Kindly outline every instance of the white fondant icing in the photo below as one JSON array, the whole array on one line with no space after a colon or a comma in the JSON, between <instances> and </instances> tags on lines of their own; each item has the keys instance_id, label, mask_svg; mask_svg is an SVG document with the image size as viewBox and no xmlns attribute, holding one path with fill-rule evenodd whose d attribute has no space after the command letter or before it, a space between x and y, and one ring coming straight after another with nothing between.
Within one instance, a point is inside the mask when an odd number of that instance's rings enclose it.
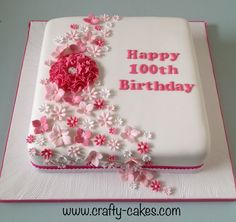
<instances>
[{"instance_id":1,"label":"white fondant icing","mask_svg":"<svg viewBox=\"0 0 236 222\"><path fill-rule=\"evenodd\" d=\"M102 77L103 88L115 90L115 94L112 98L112 104L119 105L119 116L126 120L130 126L154 133L154 137L151 142L151 151L152 161L154 165L168 166L198 166L204 163L210 143L210 138L207 119L199 74L192 39L187 22L183 19L177 18L137 17L125 17L113 27L113 35L109 39L109 43L111 50L103 57L96 58ZM54 41L59 36L61 36L68 31L70 24L76 23L80 24L84 23L81 17L71 17L50 20L47 24L42 47L33 107L31 120L38 119L43 115L39 110L40 106L45 103L45 88L40 84L40 80L49 77L49 67L45 65L45 61L49 59L56 46ZM127 50L135 49L141 52L164 52L181 53L175 59L174 66L178 67L179 75L141 74L134 75L129 74L130 64L135 63L140 65L144 63L149 65L154 64L158 66L163 65L168 65L168 61L151 60L153 61L133 60L127 59ZM119 90L119 80L134 80L141 83L148 82L159 81L166 84L171 81L178 83L194 84L195 85L190 93L174 91L123 90ZM106 147L86 147L87 150L96 150L100 152L114 153ZM63 147L52 148L58 153L64 155L67 153L67 148ZM32 156L32 162L38 165L44 165L38 156ZM130 143L129 149L133 150L137 149L136 144ZM32 125L29 132L33 132ZM55 102L47 102L51 105ZM103 132L99 128L99 134ZM29 143L28 148L33 147Z\"/></svg>"}]
</instances>

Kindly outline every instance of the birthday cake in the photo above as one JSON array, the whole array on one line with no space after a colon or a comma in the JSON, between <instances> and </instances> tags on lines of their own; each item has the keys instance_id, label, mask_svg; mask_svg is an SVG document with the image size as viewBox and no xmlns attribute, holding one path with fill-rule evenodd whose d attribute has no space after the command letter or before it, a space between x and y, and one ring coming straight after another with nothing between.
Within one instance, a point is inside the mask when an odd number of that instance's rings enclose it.
<instances>
[{"instance_id":1,"label":"birthday cake","mask_svg":"<svg viewBox=\"0 0 236 222\"><path fill-rule=\"evenodd\" d=\"M144 181L148 184L152 183L153 189L160 189L158 181L152 181L153 174L147 171L154 168L173 169L198 169L204 164L210 144L210 138L201 81L192 38L187 21L179 18L139 17L124 17L104 15L100 16L90 15L86 17L73 17L53 19L47 22L41 52L29 133L26 138L28 150L32 165L40 169L55 169L59 170L74 169L118 169L126 180L131 174L133 179L138 181L145 177Z\"/></svg>"}]
</instances>

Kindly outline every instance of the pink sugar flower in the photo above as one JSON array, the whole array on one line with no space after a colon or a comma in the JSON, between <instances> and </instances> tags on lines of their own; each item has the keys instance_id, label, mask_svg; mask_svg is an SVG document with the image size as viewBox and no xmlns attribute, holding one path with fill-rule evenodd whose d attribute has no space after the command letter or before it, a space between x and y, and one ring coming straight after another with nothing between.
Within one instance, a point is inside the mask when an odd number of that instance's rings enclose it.
<instances>
[{"instance_id":1,"label":"pink sugar flower","mask_svg":"<svg viewBox=\"0 0 236 222\"><path fill-rule=\"evenodd\" d=\"M96 166L100 166L99 165L100 160L104 157L103 156L102 154L95 151L91 151L88 156L85 160L85 164L88 165L92 165L98 167Z\"/></svg>"},{"instance_id":2,"label":"pink sugar flower","mask_svg":"<svg viewBox=\"0 0 236 222\"><path fill-rule=\"evenodd\" d=\"M49 137L50 138L52 143L57 147L60 146L67 145L71 144L71 137L70 137L68 129L61 129L58 125L54 125L50 134Z\"/></svg>"},{"instance_id":3,"label":"pink sugar flower","mask_svg":"<svg viewBox=\"0 0 236 222\"><path fill-rule=\"evenodd\" d=\"M34 128L34 132L35 134L39 134L47 132L49 129L49 128L46 116L43 116L39 119L41 120L34 120L33 119L32 124Z\"/></svg>"},{"instance_id":4,"label":"pink sugar flower","mask_svg":"<svg viewBox=\"0 0 236 222\"><path fill-rule=\"evenodd\" d=\"M35 142L35 136L31 134L32 135L28 135L26 139L27 143L31 143Z\"/></svg>"},{"instance_id":5,"label":"pink sugar flower","mask_svg":"<svg viewBox=\"0 0 236 222\"><path fill-rule=\"evenodd\" d=\"M105 39L101 37L97 37L93 42L95 44L101 47L105 45Z\"/></svg>"},{"instance_id":6,"label":"pink sugar flower","mask_svg":"<svg viewBox=\"0 0 236 222\"><path fill-rule=\"evenodd\" d=\"M145 142L140 142L138 143L138 147L137 151L141 154L145 154L149 152L150 151L149 146L149 144Z\"/></svg>"},{"instance_id":7,"label":"pink sugar flower","mask_svg":"<svg viewBox=\"0 0 236 222\"><path fill-rule=\"evenodd\" d=\"M90 142L92 136L92 132L90 130L86 130L86 131L80 128L78 128L76 132L75 141L75 142L80 143L86 146L87 146L91 143Z\"/></svg>"},{"instance_id":8,"label":"pink sugar flower","mask_svg":"<svg viewBox=\"0 0 236 222\"><path fill-rule=\"evenodd\" d=\"M53 155L53 152L50 148L46 148L40 152L40 157L41 155L44 159L45 160L50 160L51 159Z\"/></svg>"},{"instance_id":9,"label":"pink sugar flower","mask_svg":"<svg viewBox=\"0 0 236 222\"><path fill-rule=\"evenodd\" d=\"M131 142L135 142L137 138L141 133L140 131L136 129L129 126L128 125L125 129L125 131L121 133L121 137L124 139L126 139L130 141Z\"/></svg>"},{"instance_id":10,"label":"pink sugar flower","mask_svg":"<svg viewBox=\"0 0 236 222\"><path fill-rule=\"evenodd\" d=\"M84 18L83 20L87 23L91 24L92 25L98 25L96 24L100 23L100 19L92 14L89 14L88 17Z\"/></svg>"},{"instance_id":11,"label":"pink sugar flower","mask_svg":"<svg viewBox=\"0 0 236 222\"><path fill-rule=\"evenodd\" d=\"M72 24L71 23L70 28L75 30L79 28L79 25L77 24Z\"/></svg>"},{"instance_id":12,"label":"pink sugar flower","mask_svg":"<svg viewBox=\"0 0 236 222\"><path fill-rule=\"evenodd\" d=\"M151 187L153 191L160 192L162 188L162 185L160 181L158 180L152 180L150 186Z\"/></svg>"},{"instance_id":13,"label":"pink sugar flower","mask_svg":"<svg viewBox=\"0 0 236 222\"><path fill-rule=\"evenodd\" d=\"M68 117L67 120L67 125L71 127L72 128L76 127L78 123L78 118L76 117Z\"/></svg>"},{"instance_id":14,"label":"pink sugar flower","mask_svg":"<svg viewBox=\"0 0 236 222\"><path fill-rule=\"evenodd\" d=\"M145 186L149 186L155 175L153 171L149 170L140 170L139 173L135 179L135 181L140 183Z\"/></svg>"},{"instance_id":15,"label":"pink sugar flower","mask_svg":"<svg viewBox=\"0 0 236 222\"><path fill-rule=\"evenodd\" d=\"M96 99L94 102L94 105L95 109L99 110L100 109L104 109L106 105L105 102L105 100L98 98L100 99Z\"/></svg>"},{"instance_id":16,"label":"pink sugar flower","mask_svg":"<svg viewBox=\"0 0 236 222\"><path fill-rule=\"evenodd\" d=\"M118 133L118 129L113 127L112 127L110 128L109 129L109 134L117 134Z\"/></svg>"},{"instance_id":17,"label":"pink sugar flower","mask_svg":"<svg viewBox=\"0 0 236 222\"><path fill-rule=\"evenodd\" d=\"M95 144L98 146L104 145L106 142L106 136L104 135L99 134L97 135L96 136L94 140Z\"/></svg>"},{"instance_id":18,"label":"pink sugar flower","mask_svg":"<svg viewBox=\"0 0 236 222\"><path fill-rule=\"evenodd\" d=\"M61 100L65 93L63 89L59 89L56 83L49 83L45 85L46 90L46 94L45 98L50 101L54 101L53 100L57 102L59 102Z\"/></svg>"}]
</instances>

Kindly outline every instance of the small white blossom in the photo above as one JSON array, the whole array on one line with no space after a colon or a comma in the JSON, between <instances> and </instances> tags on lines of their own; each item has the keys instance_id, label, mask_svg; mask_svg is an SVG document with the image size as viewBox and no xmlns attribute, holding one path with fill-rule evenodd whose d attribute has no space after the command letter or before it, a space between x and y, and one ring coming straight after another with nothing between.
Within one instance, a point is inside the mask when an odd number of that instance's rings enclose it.
<instances>
[{"instance_id":1,"label":"small white blossom","mask_svg":"<svg viewBox=\"0 0 236 222\"><path fill-rule=\"evenodd\" d=\"M91 100L89 101L96 99L98 96L98 90L97 92L96 88L92 88L88 87L84 90L83 91L83 96L85 100Z\"/></svg>"},{"instance_id":2,"label":"small white blossom","mask_svg":"<svg viewBox=\"0 0 236 222\"><path fill-rule=\"evenodd\" d=\"M42 135L41 135L37 137L35 143L41 146L42 146L46 145L47 141L47 139Z\"/></svg>"},{"instance_id":3,"label":"small white blossom","mask_svg":"<svg viewBox=\"0 0 236 222\"><path fill-rule=\"evenodd\" d=\"M129 184L129 188L132 190L134 190L138 189L138 183L134 182L132 182Z\"/></svg>"},{"instance_id":4,"label":"small white blossom","mask_svg":"<svg viewBox=\"0 0 236 222\"><path fill-rule=\"evenodd\" d=\"M76 30L71 30L71 31L66 33L66 35L67 39L68 39L72 41L78 41L80 37L80 33Z\"/></svg>"},{"instance_id":5,"label":"small white blossom","mask_svg":"<svg viewBox=\"0 0 236 222\"><path fill-rule=\"evenodd\" d=\"M63 120L66 115L66 107L62 106L54 106L51 112L51 117L55 120L59 120L59 121Z\"/></svg>"},{"instance_id":6,"label":"small white blossom","mask_svg":"<svg viewBox=\"0 0 236 222\"><path fill-rule=\"evenodd\" d=\"M113 21L119 21L120 20L120 16L118 15L114 15L112 18Z\"/></svg>"},{"instance_id":7,"label":"small white blossom","mask_svg":"<svg viewBox=\"0 0 236 222\"><path fill-rule=\"evenodd\" d=\"M66 38L62 36L59 36L55 38L55 42L59 44L66 44L67 42L67 38Z\"/></svg>"},{"instance_id":8,"label":"small white blossom","mask_svg":"<svg viewBox=\"0 0 236 222\"><path fill-rule=\"evenodd\" d=\"M67 151L67 155L72 158L77 158L82 155L81 148L72 146L68 148Z\"/></svg>"},{"instance_id":9,"label":"small white blossom","mask_svg":"<svg viewBox=\"0 0 236 222\"><path fill-rule=\"evenodd\" d=\"M110 51L110 46L106 46L108 45L104 46L103 45L102 50L103 52L107 52Z\"/></svg>"},{"instance_id":10,"label":"small white blossom","mask_svg":"<svg viewBox=\"0 0 236 222\"><path fill-rule=\"evenodd\" d=\"M145 132L144 133L144 137L146 137L148 139L152 139L153 138L153 134L151 132L147 131Z\"/></svg>"},{"instance_id":11,"label":"small white blossom","mask_svg":"<svg viewBox=\"0 0 236 222\"><path fill-rule=\"evenodd\" d=\"M112 17L106 14L104 14L100 16L100 19L105 22L110 20L111 18Z\"/></svg>"},{"instance_id":12,"label":"small white blossom","mask_svg":"<svg viewBox=\"0 0 236 222\"><path fill-rule=\"evenodd\" d=\"M174 193L172 192L174 192L172 187L170 187L164 186L162 189L162 190L166 195L170 195Z\"/></svg>"},{"instance_id":13,"label":"small white blossom","mask_svg":"<svg viewBox=\"0 0 236 222\"><path fill-rule=\"evenodd\" d=\"M132 157L133 153L129 150L124 150L123 152L123 156L126 158L128 158Z\"/></svg>"},{"instance_id":14,"label":"small white blossom","mask_svg":"<svg viewBox=\"0 0 236 222\"><path fill-rule=\"evenodd\" d=\"M114 24L111 22L106 22L105 26L109 29L113 27Z\"/></svg>"},{"instance_id":15,"label":"small white blossom","mask_svg":"<svg viewBox=\"0 0 236 222\"><path fill-rule=\"evenodd\" d=\"M79 29L80 29L81 32L86 33L89 31L89 26L87 25L81 25Z\"/></svg>"},{"instance_id":16,"label":"small white blossom","mask_svg":"<svg viewBox=\"0 0 236 222\"><path fill-rule=\"evenodd\" d=\"M116 111L116 106L114 105L110 105L109 107L108 105L108 110L112 112Z\"/></svg>"},{"instance_id":17,"label":"small white blossom","mask_svg":"<svg viewBox=\"0 0 236 222\"><path fill-rule=\"evenodd\" d=\"M106 38L106 37L110 37L112 35L112 31L108 29L102 29L101 32L102 36Z\"/></svg>"},{"instance_id":18,"label":"small white blossom","mask_svg":"<svg viewBox=\"0 0 236 222\"><path fill-rule=\"evenodd\" d=\"M87 118L83 120L82 123L82 128L85 130L90 130L94 128L96 123L94 120L91 120Z\"/></svg>"},{"instance_id":19,"label":"small white blossom","mask_svg":"<svg viewBox=\"0 0 236 222\"><path fill-rule=\"evenodd\" d=\"M122 118L118 117L115 119L115 124L120 127L124 124L124 120Z\"/></svg>"},{"instance_id":20,"label":"small white blossom","mask_svg":"<svg viewBox=\"0 0 236 222\"><path fill-rule=\"evenodd\" d=\"M101 47L96 45L91 45L93 46L87 47L87 52L88 52L90 56L94 57L98 57L102 56L102 48Z\"/></svg>"},{"instance_id":21,"label":"small white blossom","mask_svg":"<svg viewBox=\"0 0 236 222\"><path fill-rule=\"evenodd\" d=\"M100 96L105 99L108 99L111 95L111 91L110 90L106 88L102 88L100 92Z\"/></svg>"},{"instance_id":22,"label":"small white blossom","mask_svg":"<svg viewBox=\"0 0 236 222\"><path fill-rule=\"evenodd\" d=\"M37 148L30 148L28 151L31 157L36 156L38 153L36 149Z\"/></svg>"},{"instance_id":23,"label":"small white blossom","mask_svg":"<svg viewBox=\"0 0 236 222\"><path fill-rule=\"evenodd\" d=\"M101 126L110 127L112 125L113 121L113 116L108 112L103 112L100 116L99 114L98 121L99 122Z\"/></svg>"},{"instance_id":24,"label":"small white blossom","mask_svg":"<svg viewBox=\"0 0 236 222\"><path fill-rule=\"evenodd\" d=\"M41 105L39 109L40 112L48 114L48 112L49 114L51 110L51 106L48 104L45 103Z\"/></svg>"},{"instance_id":25,"label":"small white blossom","mask_svg":"<svg viewBox=\"0 0 236 222\"><path fill-rule=\"evenodd\" d=\"M110 149L114 151L115 150L119 150L121 148L121 144L117 139L113 138L112 139L108 141L108 145L110 148Z\"/></svg>"},{"instance_id":26,"label":"small white blossom","mask_svg":"<svg viewBox=\"0 0 236 222\"><path fill-rule=\"evenodd\" d=\"M147 162L151 161L151 156L147 154L146 154L142 156L142 160L145 162Z\"/></svg>"}]
</instances>

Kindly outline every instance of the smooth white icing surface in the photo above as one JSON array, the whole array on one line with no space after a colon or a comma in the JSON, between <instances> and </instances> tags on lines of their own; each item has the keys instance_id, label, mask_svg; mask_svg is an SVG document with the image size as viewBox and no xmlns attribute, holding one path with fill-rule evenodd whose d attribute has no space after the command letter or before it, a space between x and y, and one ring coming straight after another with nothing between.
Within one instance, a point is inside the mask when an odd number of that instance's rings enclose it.
<instances>
[{"instance_id":1,"label":"smooth white icing surface","mask_svg":"<svg viewBox=\"0 0 236 222\"><path fill-rule=\"evenodd\" d=\"M125 120L127 124L136 128L153 132L155 136L151 141L151 151L152 161L154 165L167 166L198 166L204 163L210 143L210 138L207 119L199 74L192 39L187 22L183 19L177 18L139 17L125 17L117 23L113 29L113 36L108 39L111 50L104 57L96 58L102 74L102 83L105 88L112 89L114 95L111 99L112 103L119 106L118 114ZM56 47L54 41L56 37L68 32L68 27L74 23L82 23L82 17L69 17L50 20L47 24L44 37L39 67L31 120L39 119L42 115L39 111L39 107L45 102L45 88L40 84L40 80L49 77L49 67L43 63L50 57L52 52ZM172 64L177 67L179 71L178 75L129 74L129 67L131 63L143 64L156 64L158 67L164 64L158 60L151 61L143 60L127 60L127 49L135 49L141 52L176 52L180 53L180 57ZM119 90L119 79L129 80L133 79L138 82L157 81L164 83L174 81L177 83L191 83L195 85L190 93L174 91ZM96 148L92 147L85 148L89 151L96 149L101 152L110 152L107 147L102 147ZM32 157L32 162L38 165L44 165L40 158L36 157ZM62 154L65 154L65 147L53 148ZM135 150L137 146L130 143L129 149ZM29 132L33 132L32 125ZM168 61L163 63L168 66ZM33 147L29 143L28 148ZM99 129L99 133L104 132Z\"/></svg>"}]
</instances>

